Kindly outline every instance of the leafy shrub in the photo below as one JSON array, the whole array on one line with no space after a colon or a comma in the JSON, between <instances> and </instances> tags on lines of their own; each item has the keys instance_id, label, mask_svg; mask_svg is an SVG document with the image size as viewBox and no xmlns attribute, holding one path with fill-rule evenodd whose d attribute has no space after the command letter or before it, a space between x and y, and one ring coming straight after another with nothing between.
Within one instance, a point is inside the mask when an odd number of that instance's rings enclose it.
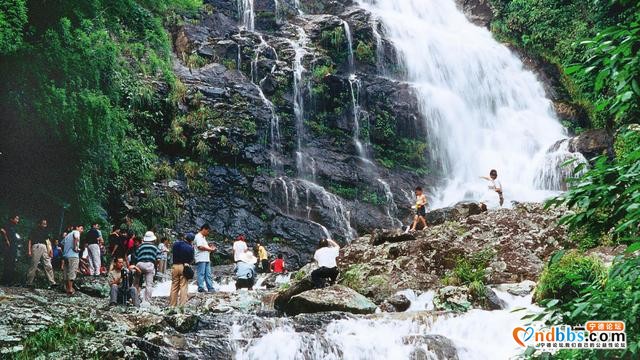
<instances>
[{"instance_id":1,"label":"leafy shrub","mask_svg":"<svg viewBox=\"0 0 640 360\"><path fill-rule=\"evenodd\" d=\"M357 60L363 63L375 64L376 60L375 53L370 45L359 40L355 52L355 56Z\"/></svg>"},{"instance_id":2,"label":"leafy shrub","mask_svg":"<svg viewBox=\"0 0 640 360\"><path fill-rule=\"evenodd\" d=\"M600 260L592 256L585 256L576 251L566 253L562 251L556 254L552 257L540 276L534 294L535 301L540 301L546 299L558 299L564 301L571 299L578 295L583 288L595 283L601 283L605 277L606 273L604 266Z\"/></svg>"},{"instance_id":3,"label":"leafy shrub","mask_svg":"<svg viewBox=\"0 0 640 360\"><path fill-rule=\"evenodd\" d=\"M544 313L548 318L549 325L560 324L580 325L590 320L600 320L604 319L621 320L625 322L627 338L627 349L623 350L563 350L553 355L555 359L637 359L640 355L640 257L618 258L609 271L605 282L594 282L579 289L579 296L563 302L553 300L546 302ZM549 358L548 353L542 357Z\"/></svg>"}]
</instances>

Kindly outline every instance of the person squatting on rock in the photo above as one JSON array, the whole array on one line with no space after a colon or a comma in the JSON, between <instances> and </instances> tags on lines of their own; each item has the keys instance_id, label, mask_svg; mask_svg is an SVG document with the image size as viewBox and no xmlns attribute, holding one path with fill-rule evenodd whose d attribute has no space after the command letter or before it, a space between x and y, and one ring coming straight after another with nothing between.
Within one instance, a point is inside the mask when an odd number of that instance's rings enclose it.
<instances>
[{"instance_id":1,"label":"person squatting on rock","mask_svg":"<svg viewBox=\"0 0 640 360\"><path fill-rule=\"evenodd\" d=\"M139 298L138 293L132 282L132 276L131 272L127 270L124 259L122 257L114 259L113 268L108 274L108 282L110 286L110 305L122 304L126 305L130 299L132 304L137 307L139 306Z\"/></svg>"},{"instance_id":2,"label":"person squatting on rock","mask_svg":"<svg viewBox=\"0 0 640 360\"><path fill-rule=\"evenodd\" d=\"M503 191L501 183L497 179L497 170L491 169L488 177L484 176L479 177L488 181L488 190L484 197L486 198L481 201L485 211L487 208L496 208L503 205L504 201ZM497 200L495 195L495 194L497 194Z\"/></svg>"},{"instance_id":3,"label":"person squatting on rock","mask_svg":"<svg viewBox=\"0 0 640 360\"><path fill-rule=\"evenodd\" d=\"M90 230L87 233L86 238L86 242L88 253L89 271L89 275L94 276L99 276L101 272L101 266L102 264L101 259L100 242L102 239L102 234L100 230L100 225L97 223L93 223Z\"/></svg>"},{"instance_id":4,"label":"person squatting on rock","mask_svg":"<svg viewBox=\"0 0 640 360\"><path fill-rule=\"evenodd\" d=\"M140 273L141 276L144 276L145 288L143 300L150 303L152 296L152 291L155 273L155 263L158 253L158 249L155 244L156 238L155 234L151 231L147 231L143 238L143 242L138 247L135 252L135 259L132 263Z\"/></svg>"},{"instance_id":5,"label":"person squatting on rock","mask_svg":"<svg viewBox=\"0 0 640 360\"><path fill-rule=\"evenodd\" d=\"M39 222L37 227L33 229L28 240L27 252L32 261L31 266L27 274L27 286L33 286L33 282L35 278L38 266L42 261L45 272L51 288L56 287L51 259L53 255L53 250L51 247L50 238L47 227L47 220L42 218Z\"/></svg>"},{"instance_id":6,"label":"person squatting on rock","mask_svg":"<svg viewBox=\"0 0 640 360\"><path fill-rule=\"evenodd\" d=\"M234 271L236 279L235 285L237 291L242 288L247 288L248 290L252 290L255 283L256 271L255 266L257 259L253 254L251 250L247 249L239 258L239 260L236 264Z\"/></svg>"},{"instance_id":7,"label":"person squatting on rock","mask_svg":"<svg viewBox=\"0 0 640 360\"><path fill-rule=\"evenodd\" d=\"M271 271L275 273L286 273L286 268L285 263L283 258L283 254L279 253L276 258L270 265Z\"/></svg>"},{"instance_id":8,"label":"person squatting on rock","mask_svg":"<svg viewBox=\"0 0 640 360\"><path fill-rule=\"evenodd\" d=\"M216 250L216 246L210 246L205 237L209 235L210 228L210 224L204 224L200 227L200 231L195 235L195 258L197 274L198 292L205 292L205 282L208 292L214 292L215 290L213 284L212 273L210 263L210 254Z\"/></svg>"},{"instance_id":9,"label":"person squatting on rock","mask_svg":"<svg viewBox=\"0 0 640 360\"><path fill-rule=\"evenodd\" d=\"M185 274L185 268L194 261L194 247L191 245L194 240L195 236L193 233L187 233L184 240L179 240L175 242L172 248L173 259L172 272L172 280L169 301L169 306L180 306L185 304L188 299L188 283L190 279Z\"/></svg>"},{"instance_id":10,"label":"person squatting on rock","mask_svg":"<svg viewBox=\"0 0 640 360\"><path fill-rule=\"evenodd\" d=\"M72 295L76 292L73 287L73 282L75 281L79 266L79 246L81 234L84 230L84 225L76 225L66 236L63 241L64 274L64 279L66 283L66 292L68 295Z\"/></svg>"},{"instance_id":11,"label":"person squatting on rock","mask_svg":"<svg viewBox=\"0 0 640 360\"><path fill-rule=\"evenodd\" d=\"M416 202L415 206L416 212L413 223L409 231L415 231L418 223L422 223L422 229L427 228L426 217L426 211L427 199L423 192L423 189L420 187L416 187L415 192L416 198Z\"/></svg>"},{"instance_id":12,"label":"person squatting on rock","mask_svg":"<svg viewBox=\"0 0 640 360\"><path fill-rule=\"evenodd\" d=\"M335 283L339 273L337 266L336 259L338 256L340 247L336 242L330 239L322 239L319 243L318 247L314 255L314 260L318 263L319 268L312 271L311 276L315 288L321 288L324 286L326 279L330 279L331 284Z\"/></svg>"},{"instance_id":13,"label":"person squatting on rock","mask_svg":"<svg viewBox=\"0 0 640 360\"><path fill-rule=\"evenodd\" d=\"M20 236L18 235L16 227L20 220L19 215L12 215L4 226L0 230L0 239L2 243L1 249L3 256L4 269L2 279L2 284L6 286L11 286L16 284L16 279L15 272L16 266L18 241L20 240Z\"/></svg>"},{"instance_id":14,"label":"person squatting on rock","mask_svg":"<svg viewBox=\"0 0 640 360\"><path fill-rule=\"evenodd\" d=\"M262 242L257 242L256 245L258 258L260 262L261 272L264 273L269 273L270 271L270 266L268 258L269 255L266 249L261 243Z\"/></svg>"}]
</instances>

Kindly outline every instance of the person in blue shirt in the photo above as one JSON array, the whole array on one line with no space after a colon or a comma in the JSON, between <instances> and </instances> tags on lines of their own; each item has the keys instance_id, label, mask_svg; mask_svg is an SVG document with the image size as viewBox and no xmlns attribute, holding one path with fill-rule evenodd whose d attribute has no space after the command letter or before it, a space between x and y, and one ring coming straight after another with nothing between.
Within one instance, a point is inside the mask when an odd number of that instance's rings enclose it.
<instances>
[{"instance_id":1,"label":"person in blue shirt","mask_svg":"<svg viewBox=\"0 0 640 360\"><path fill-rule=\"evenodd\" d=\"M173 307L183 305L187 302L188 296L188 285L189 279L185 275L185 268L189 266L194 260L194 249L192 245L196 235L192 233L187 233L184 239L180 239L173 244L172 251L173 257L171 290L170 291L169 305ZM190 273L194 273L192 269Z\"/></svg>"}]
</instances>

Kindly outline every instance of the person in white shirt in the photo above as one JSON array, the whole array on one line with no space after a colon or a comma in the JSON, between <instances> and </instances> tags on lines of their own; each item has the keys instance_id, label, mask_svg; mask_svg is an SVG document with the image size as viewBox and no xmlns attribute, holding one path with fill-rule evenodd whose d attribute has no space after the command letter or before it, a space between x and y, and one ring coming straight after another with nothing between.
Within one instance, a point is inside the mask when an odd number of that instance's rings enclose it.
<instances>
[{"instance_id":1,"label":"person in white shirt","mask_svg":"<svg viewBox=\"0 0 640 360\"><path fill-rule=\"evenodd\" d=\"M488 191L485 197L481 202L487 207L492 208L496 208L503 205L504 201L502 185L497 179L497 171L493 168L490 172L489 177L481 176L481 178L488 181Z\"/></svg>"},{"instance_id":2,"label":"person in white shirt","mask_svg":"<svg viewBox=\"0 0 640 360\"><path fill-rule=\"evenodd\" d=\"M245 236L241 234L237 236L236 240L233 244L233 248L234 262L236 263L241 260L241 258L245 252L248 248L246 242Z\"/></svg>"},{"instance_id":3,"label":"person in white shirt","mask_svg":"<svg viewBox=\"0 0 640 360\"><path fill-rule=\"evenodd\" d=\"M198 292L205 292L204 286L206 282L207 291L214 292L215 290L213 284L212 273L210 263L210 253L216 251L216 247L208 244L206 237L209 234L210 228L209 224L205 224L200 227L200 231L196 235L194 241L194 258L196 265Z\"/></svg>"},{"instance_id":4,"label":"person in white shirt","mask_svg":"<svg viewBox=\"0 0 640 360\"><path fill-rule=\"evenodd\" d=\"M311 272L311 275L315 288L321 288L324 286L326 278L330 279L330 284L334 284L338 276L339 272L337 268L336 258L338 257L340 247L336 242L330 239L322 239L319 243L318 247L314 255L314 259L318 264L319 268Z\"/></svg>"}]
</instances>

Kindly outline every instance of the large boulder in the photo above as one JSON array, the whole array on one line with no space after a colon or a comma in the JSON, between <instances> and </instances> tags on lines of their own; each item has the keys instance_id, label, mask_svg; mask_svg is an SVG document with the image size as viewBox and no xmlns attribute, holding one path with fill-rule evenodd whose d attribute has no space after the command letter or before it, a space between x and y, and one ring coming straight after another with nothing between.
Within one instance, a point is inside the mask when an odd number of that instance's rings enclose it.
<instances>
[{"instance_id":1,"label":"large boulder","mask_svg":"<svg viewBox=\"0 0 640 360\"><path fill-rule=\"evenodd\" d=\"M463 201L457 203L453 206L436 209L427 213L426 215L426 219L428 226L438 225L446 222L457 221L472 215L477 215L484 211L480 203L471 201Z\"/></svg>"},{"instance_id":2,"label":"large boulder","mask_svg":"<svg viewBox=\"0 0 640 360\"><path fill-rule=\"evenodd\" d=\"M334 285L329 287L307 291L292 297L286 305L285 310L287 314L294 315L302 313L312 313L330 311L341 311L359 314L370 314L376 311L376 305L364 296L351 289L341 285Z\"/></svg>"},{"instance_id":3,"label":"large boulder","mask_svg":"<svg viewBox=\"0 0 640 360\"><path fill-rule=\"evenodd\" d=\"M311 272L318 266L314 264L308 264L292 275L289 287L279 291L274 300L274 305L275 309L283 311L286 310L286 307L291 298L303 292L313 289L314 285L311 279Z\"/></svg>"},{"instance_id":4,"label":"large boulder","mask_svg":"<svg viewBox=\"0 0 640 360\"><path fill-rule=\"evenodd\" d=\"M489 0L456 0L456 2L463 11L466 17L472 22L477 25L482 26L488 28L494 16L492 8Z\"/></svg>"},{"instance_id":5,"label":"large boulder","mask_svg":"<svg viewBox=\"0 0 640 360\"><path fill-rule=\"evenodd\" d=\"M583 154L588 160L599 155L606 154L610 156L613 154L613 137L608 133L606 129L593 129L585 131L569 140L568 150L571 152L578 152Z\"/></svg>"}]
</instances>

